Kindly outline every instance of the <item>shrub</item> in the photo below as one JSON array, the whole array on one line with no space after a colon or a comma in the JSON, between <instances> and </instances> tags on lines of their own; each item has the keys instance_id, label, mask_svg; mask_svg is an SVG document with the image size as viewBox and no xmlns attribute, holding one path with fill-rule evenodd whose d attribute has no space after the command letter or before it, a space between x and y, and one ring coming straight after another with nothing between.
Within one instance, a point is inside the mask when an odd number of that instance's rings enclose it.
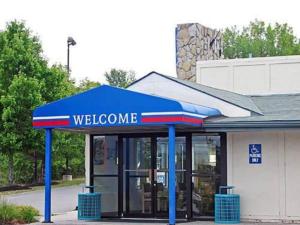
<instances>
[{"instance_id":1,"label":"shrub","mask_svg":"<svg viewBox=\"0 0 300 225\"><path fill-rule=\"evenodd\" d=\"M0 224L7 224L12 221L18 218L16 217L18 216L16 207L14 205L10 204L5 201L2 200L0 203Z\"/></svg>"},{"instance_id":2,"label":"shrub","mask_svg":"<svg viewBox=\"0 0 300 225\"><path fill-rule=\"evenodd\" d=\"M39 211L36 209L30 206L16 206L17 212L18 214L17 219L27 223L30 223L35 222L35 217L39 215Z\"/></svg>"},{"instance_id":3,"label":"shrub","mask_svg":"<svg viewBox=\"0 0 300 225\"><path fill-rule=\"evenodd\" d=\"M5 201L0 199L0 224L10 224L18 222L21 223L31 223L36 221L35 217L39 215L39 214L38 210L30 206L17 206L13 204L11 204Z\"/></svg>"}]
</instances>

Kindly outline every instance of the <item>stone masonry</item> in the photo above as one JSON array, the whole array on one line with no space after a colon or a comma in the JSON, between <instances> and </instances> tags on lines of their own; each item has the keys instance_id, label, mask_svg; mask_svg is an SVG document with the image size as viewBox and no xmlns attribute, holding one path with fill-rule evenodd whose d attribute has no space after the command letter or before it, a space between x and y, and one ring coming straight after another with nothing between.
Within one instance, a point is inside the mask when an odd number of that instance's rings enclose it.
<instances>
[{"instance_id":1,"label":"stone masonry","mask_svg":"<svg viewBox=\"0 0 300 225\"><path fill-rule=\"evenodd\" d=\"M177 77L183 79L192 81L196 81L196 62L202 60L208 60L223 59L223 46L222 35L220 31L209 28L197 23L190 23L188 24L181 24L177 25L176 30L176 63Z\"/></svg>"}]
</instances>

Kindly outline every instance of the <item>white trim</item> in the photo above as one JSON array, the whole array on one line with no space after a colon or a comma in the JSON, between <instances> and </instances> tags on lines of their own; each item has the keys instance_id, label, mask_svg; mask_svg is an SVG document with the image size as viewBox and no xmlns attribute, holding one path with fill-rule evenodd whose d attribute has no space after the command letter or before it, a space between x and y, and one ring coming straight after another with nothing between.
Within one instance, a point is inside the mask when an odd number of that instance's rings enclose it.
<instances>
[{"instance_id":1,"label":"white trim","mask_svg":"<svg viewBox=\"0 0 300 225\"><path fill-rule=\"evenodd\" d=\"M127 89L133 91L145 94L153 95L174 100L193 104L203 106L209 108L218 109L222 115L229 117L247 117L251 115L250 111L242 108L233 104L209 95L205 93L191 88L180 83L174 81L167 78L154 73L153 73L138 82L135 83Z\"/></svg>"},{"instance_id":2,"label":"white trim","mask_svg":"<svg viewBox=\"0 0 300 225\"><path fill-rule=\"evenodd\" d=\"M193 114L195 113L181 112L144 112L146 113L141 113L142 116L147 116L162 115L184 115L196 117L200 118L204 118L209 117L205 115Z\"/></svg>"},{"instance_id":3,"label":"white trim","mask_svg":"<svg viewBox=\"0 0 300 225\"><path fill-rule=\"evenodd\" d=\"M90 134L85 134L85 182L86 186L91 186L90 175L90 150L91 152L90 147Z\"/></svg>"},{"instance_id":4,"label":"white trim","mask_svg":"<svg viewBox=\"0 0 300 225\"><path fill-rule=\"evenodd\" d=\"M56 119L68 119L71 117L69 116L43 116L39 117L33 117L33 120L41 120Z\"/></svg>"}]
</instances>

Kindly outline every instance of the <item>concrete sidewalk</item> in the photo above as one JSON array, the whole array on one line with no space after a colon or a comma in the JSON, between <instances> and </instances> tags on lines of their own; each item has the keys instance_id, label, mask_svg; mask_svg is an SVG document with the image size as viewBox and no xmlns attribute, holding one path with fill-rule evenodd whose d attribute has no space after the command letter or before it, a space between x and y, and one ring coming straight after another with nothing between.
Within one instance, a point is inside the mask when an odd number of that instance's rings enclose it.
<instances>
[{"instance_id":1,"label":"concrete sidewalk","mask_svg":"<svg viewBox=\"0 0 300 225\"><path fill-rule=\"evenodd\" d=\"M58 221L50 224L59 225L138 225L164 225L168 224L168 220L158 221L154 221L130 220L114 220L108 221L110 220L106 220L102 221L93 222L77 221ZM217 225L212 221L194 221L190 222L178 222L175 224L190 225ZM240 223L240 225L284 225L284 223ZM33 225L45 225L45 223L36 223Z\"/></svg>"},{"instance_id":2,"label":"concrete sidewalk","mask_svg":"<svg viewBox=\"0 0 300 225\"><path fill-rule=\"evenodd\" d=\"M164 225L169 224L167 220L134 219L105 219L101 221L91 222L93 221L78 221L77 218L77 211L68 212L68 213L52 216L52 220L54 225L138 225ZM178 224L195 225L214 225L216 224L212 221L196 221L188 222L184 221L180 221L176 223ZM242 225L256 225L260 224L267 225L281 225L285 223L263 223L259 222L253 223L248 223L250 222L244 223L245 222L239 224ZM45 225L45 223L39 222L31 225Z\"/></svg>"}]
</instances>

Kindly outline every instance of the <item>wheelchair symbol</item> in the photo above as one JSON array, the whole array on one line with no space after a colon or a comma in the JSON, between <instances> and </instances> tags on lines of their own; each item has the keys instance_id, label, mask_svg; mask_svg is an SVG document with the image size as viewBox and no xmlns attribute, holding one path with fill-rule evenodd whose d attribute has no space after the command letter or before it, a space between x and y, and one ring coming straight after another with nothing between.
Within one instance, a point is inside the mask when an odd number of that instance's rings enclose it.
<instances>
[{"instance_id":1,"label":"wheelchair symbol","mask_svg":"<svg viewBox=\"0 0 300 225\"><path fill-rule=\"evenodd\" d=\"M254 146L256 145L252 145L252 148L250 150L252 154L260 153L259 152L259 150Z\"/></svg>"}]
</instances>

